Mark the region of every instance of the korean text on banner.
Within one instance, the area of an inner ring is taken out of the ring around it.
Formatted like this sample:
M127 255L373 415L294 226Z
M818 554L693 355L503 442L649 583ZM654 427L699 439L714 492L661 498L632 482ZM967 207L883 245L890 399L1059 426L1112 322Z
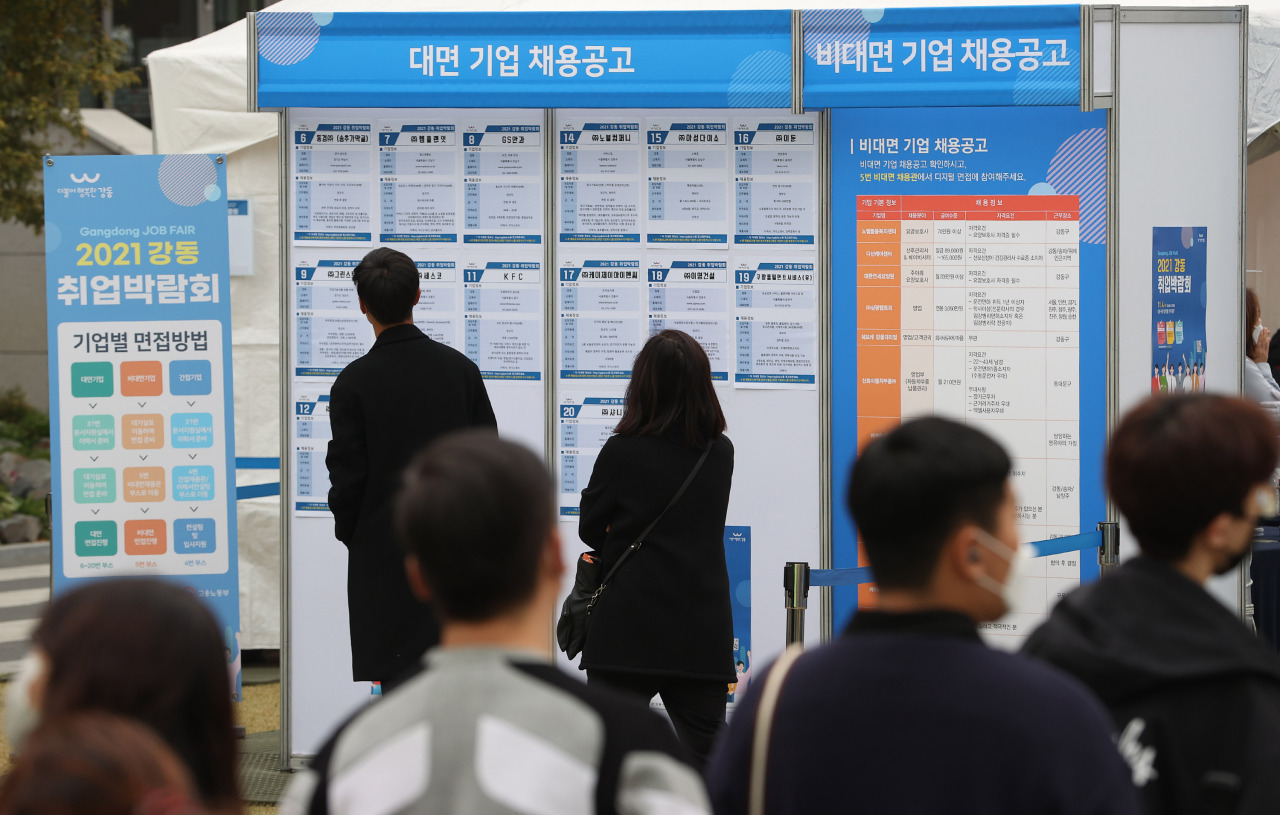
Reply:
M121 575L152 575L180 584L208 603L224 632L234 693L239 693L239 600L237 566L226 171L220 157L204 155L51 157L45 160L46 256L53 502L53 590L56 595L88 580Z
M962 8L842 9L805 10L802 14L804 50L804 103L808 108L863 107L1049 106L1078 104L1080 93L1080 9L1079 5Z
M1104 382L1081 373L1105 368L1106 160L1105 114L1060 107L844 110L832 113L833 221L853 227L833 234L833 415L856 417L856 422L836 423L832 435L834 496L844 495L851 463L860 447L906 420L935 414L956 419L990 434L1010 453L1020 539L1030 542L1071 536L1092 528L1106 511L1099 476L1106 415ZM1090 561L1074 553L1035 559L1028 589L1009 615L982 628L994 643L1014 647L1067 591L1096 572ZM835 567L865 566L850 518L838 512L833 519ZM837 618L859 605L875 603L872 588L836 590Z
M326 13L264 11L257 15L258 103L264 107L419 107L427 94L435 107L614 107L620 98L635 106L767 108L789 107L791 100L791 14L786 11L725 11L430 13Z
M1207 229L1203 227L1154 227L1152 257L1152 393L1179 393L1203 390L1207 355L1206 326L1207 291Z

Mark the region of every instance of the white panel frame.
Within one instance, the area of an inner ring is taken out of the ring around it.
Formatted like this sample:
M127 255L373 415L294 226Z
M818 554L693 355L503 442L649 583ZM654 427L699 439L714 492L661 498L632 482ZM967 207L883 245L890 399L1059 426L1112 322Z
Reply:
M1152 227L1160 226L1206 226L1209 235L1207 273L1209 294L1206 328L1210 364L1206 368L1207 389L1221 393L1240 394L1243 372L1241 338L1244 279L1245 70L1247 62L1247 6L1227 8L1120 8L1113 112L1118 154L1114 170L1116 190L1111 202L1116 221L1118 287L1112 305L1118 313L1117 337L1112 351L1118 363L1115 384L1117 416L1150 394ZM1237 572L1210 581L1209 590L1228 607L1244 616L1243 577ZM1127 529L1122 527L1122 558L1136 554L1136 544ZM1179 129L1169 131L1175 114ZM1134 304L1120 311L1120 303Z

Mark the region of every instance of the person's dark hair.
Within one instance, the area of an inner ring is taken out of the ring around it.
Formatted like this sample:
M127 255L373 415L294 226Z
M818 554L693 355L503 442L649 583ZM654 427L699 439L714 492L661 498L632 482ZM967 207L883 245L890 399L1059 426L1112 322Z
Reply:
M1000 445L980 430L943 418L927 418L910 421L866 445L853 465L846 501L862 539L876 582L886 588L917 589L926 587L934 574L945 539L962 525L970 522L994 533L997 511L1006 498L1006 483L1011 471L1011 461Z
M617 434L660 436L676 434L689 446L701 448L726 429L727 425L712 381L710 363L705 351L697 341L685 332L669 329L651 336L637 355L626 391L624 415L615 429Z
M49 657L48 679L40 708L41 720L54 720L84 711L105 711L137 720L151 727L185 763L205 804L224 812L239 812L238 765L225 641L213 616L188 589L154 579L130 578L98 582L63 595L50 605L33 633L33 643Z
M99 712L81 713L44 723L30 735L0 789L0 811L8 815L194 815L200 809L190 800L193 793L190 775L170 748L146 726L123 717Z
M399 324L410 318L419 289L419 275L413 260L403 253L385 246L369 252L355 268L352 275L359 297L373 317L383 325Z
M1246 360L1251 358L1255 344L1252 335L1252 329L1261 321L1261 310L1259 298L1253 288L1246 288L1245 295L1245 317L1243 327L1243 343L1244 355Z
M1124 415L1113 434L1106 457L1106 480L1109 492L1144 554L1167 561L1181 560L1189 551L1192 538L1223 512L1240 514L1251 489L1269 480L1280 456L1277 424L1257 405L1237 398L1202 393L1150 397Z
M538 586L539 565L555 522L553 481L539 458L524 446L500 439L489 430L468 430L445 436L422 451L408 466L394 509L395 532L405 552L416 557L435 610L442 620L477 622L488 620L518 607L530 599Z

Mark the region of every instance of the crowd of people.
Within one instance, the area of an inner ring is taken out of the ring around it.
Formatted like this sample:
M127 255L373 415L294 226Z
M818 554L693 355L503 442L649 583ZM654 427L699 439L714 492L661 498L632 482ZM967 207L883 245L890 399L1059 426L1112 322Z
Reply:
M384 694L339 727L288 790L281 813L461 813L803 815L834 812L1109 815L1280 812L1280 662L1205 587L1247 556L1258 520L1280 514L1273 481L1280 445L1272 417L1247 400L1195 392L1156 394L1127 413L1112 432L1104 462L1107 489L1137 543L1139 555L1060 601L1018 655L987 648L977 627L1010 611L1035 552L1018 538L1012 460L996 441L971 426L936 417L909 421L866 445L852 465L846 502L878 584L878 607L858 610L833 642L762 665L748 684L735 668L723 534L735 458L703 348L688 334L666 330L651 337L637 356L620 423L602 451L582 497L579 534L602 578L585 620L581 681L553 665L551 626L566 572L552 476L535 452L495 434L493 413L473 363L424 336L412 323L417 271L400 253L379 250L355 270L357 292L378 336L372 351L340 376L333 390L332 503L338 536L350 549L353 675L382 682ZM55 600L35 632L33 653L8 689L5 728L18 758L0 787L0 813L239 813L229 680L217 625L194 596L157 580L100 582ZM405 364L446 371L406 384L390 374ZM726 687L739 683L734 715L725 723ZM417 412L421 400L436 403L429 417ZM669 722L649 708L660 696ZM411 421L413 444L395 429Z

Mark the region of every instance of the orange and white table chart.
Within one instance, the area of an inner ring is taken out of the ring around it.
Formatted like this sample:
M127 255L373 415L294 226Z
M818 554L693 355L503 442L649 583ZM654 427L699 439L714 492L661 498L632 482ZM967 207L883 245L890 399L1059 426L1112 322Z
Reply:
M1080 284L1078 196L1057 195L894 195L857 197L857 393L859 446L908 418L937 415L964 421L998 438L1014 458L1013 486L1017 493L1020 536L1029 542L1079 533L1079 470ZM1055 594L1079 583L1079 566L1074 556L1037 559L1034 586L1026 612L1039 611Z

